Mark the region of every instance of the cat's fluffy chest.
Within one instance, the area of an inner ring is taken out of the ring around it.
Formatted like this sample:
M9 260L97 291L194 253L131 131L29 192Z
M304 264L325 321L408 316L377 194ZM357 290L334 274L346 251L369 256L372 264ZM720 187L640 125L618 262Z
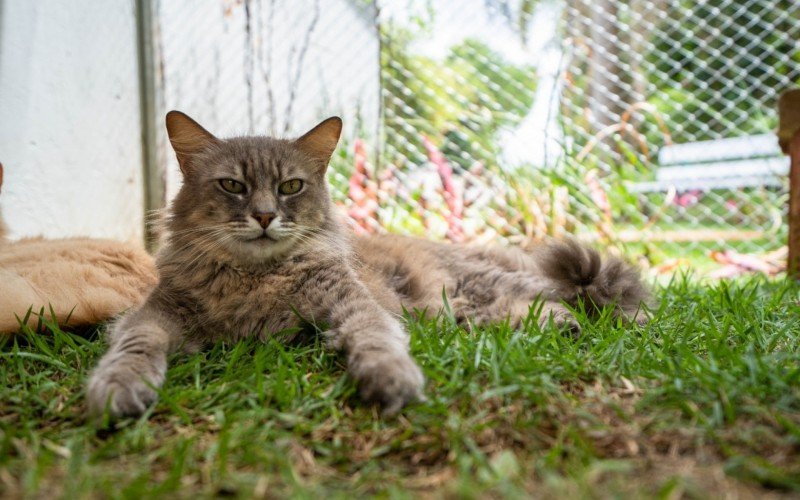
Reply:
M181 310L183 318L198 340L209 342L220 340L237 340L255 335L264 338L281 331L298 326L302 319L312 321L313 306L302 291L303 285L319 266L301 259L292 259L259 269L243 269L212 263L199 266L194 272L177 274L163 279L175 295L183 298Z

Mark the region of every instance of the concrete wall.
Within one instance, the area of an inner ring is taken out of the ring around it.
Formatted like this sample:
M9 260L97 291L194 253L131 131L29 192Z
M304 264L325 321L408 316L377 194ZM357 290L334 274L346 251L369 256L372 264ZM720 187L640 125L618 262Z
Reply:
M30 0L0 0L0 161L5 167L5 178L0 203L13 237L44 235L51 237L82 235L141 241L143 224L143 198L135 20L133 0L96 1Z

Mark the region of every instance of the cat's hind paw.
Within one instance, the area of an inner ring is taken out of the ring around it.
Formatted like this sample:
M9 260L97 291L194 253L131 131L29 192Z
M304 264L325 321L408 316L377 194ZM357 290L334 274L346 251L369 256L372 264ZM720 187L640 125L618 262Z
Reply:
M582 332L581 326L572 312L562 304L554 303L546 303L539 318L539 324L540 328L544 328L551 321L556 328L568 332L572 338L579 338Z

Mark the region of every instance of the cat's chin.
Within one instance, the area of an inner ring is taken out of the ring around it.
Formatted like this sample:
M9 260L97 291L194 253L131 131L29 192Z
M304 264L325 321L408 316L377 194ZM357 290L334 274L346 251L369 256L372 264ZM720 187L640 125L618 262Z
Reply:
M296 243L293 238L285 238L277 239L271 236L265 234L259 237L240 241L236 243L233 254L247 264L257 264L281 260L289 256L296 247Z

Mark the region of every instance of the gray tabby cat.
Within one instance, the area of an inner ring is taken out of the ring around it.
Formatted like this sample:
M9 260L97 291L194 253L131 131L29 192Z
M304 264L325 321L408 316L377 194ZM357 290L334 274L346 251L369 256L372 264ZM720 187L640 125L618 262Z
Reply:
M328 325L323 335L326 346L346 354L347 367L365 401L381 404L385 414L393 414L409 403L423 398L424 377L409 353L409 340L399 316L403 309L435 313L443 307L443 288L456 319L481 324L508 319L517 325L528 316L531 302L544 300L539 323L552 322L578 332L578 325L566 304L575 305L580 299L600 307L613 305L618 314L632 321L646 321L639 307L647 295L636 270L613 258L602 260L596 252L572 242L552 244L533 252L510 248L442 244L400 236L351 237L338 221L325 180L326 167L339 139L342 125L340 118L329 118L295 141L253 136L219 140L183 113L171 111L165 122L185 180L167 215L165 242L157 257L160 281L143 306L122 317L112 328L109 349L92 374L88 386L88 406L93 416L108 411L112 416L139 415L156 399L156 390L164 381L168 353L180 349L192 352L214 341L262 337L306 323Z

